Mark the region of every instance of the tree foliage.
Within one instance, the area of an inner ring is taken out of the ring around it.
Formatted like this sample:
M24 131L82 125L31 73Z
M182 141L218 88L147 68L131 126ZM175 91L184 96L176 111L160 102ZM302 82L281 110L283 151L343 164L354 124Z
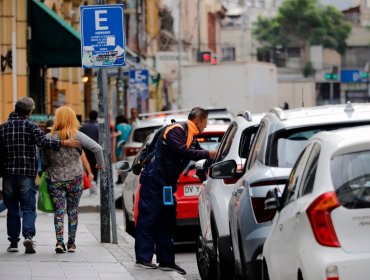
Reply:
M332 6L323 6L318 4L317 0L285 0L280 7L277 16L273 18L267 18L259 17L255 25L253 33L256 38L262 45L267 46L274 47L278 45L286 46L290 45L299 46L303 48L307 45L320 45L337 51L341 54L344 54L346 49L346 40L350 33L351 29L351 25L346 22L342 13Z

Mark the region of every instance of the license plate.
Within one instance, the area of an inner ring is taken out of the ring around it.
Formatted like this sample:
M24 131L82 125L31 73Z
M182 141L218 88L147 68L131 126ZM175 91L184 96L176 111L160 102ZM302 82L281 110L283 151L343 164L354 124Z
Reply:
M200 191L201 187L200 185L186 185L188 186L184 186L184 196L199 196Z

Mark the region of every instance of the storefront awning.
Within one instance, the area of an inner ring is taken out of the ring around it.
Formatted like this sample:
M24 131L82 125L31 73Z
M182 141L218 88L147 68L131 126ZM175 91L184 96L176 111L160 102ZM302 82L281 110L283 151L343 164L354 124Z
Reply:
M80 35L77 31L64 21L52 10L40 1L34 0L30 0L28 18L30 29L30 41L28 41L28 46L29 50L28 55L29 61L29 65L35 66L52 67L81 67L81 50Z

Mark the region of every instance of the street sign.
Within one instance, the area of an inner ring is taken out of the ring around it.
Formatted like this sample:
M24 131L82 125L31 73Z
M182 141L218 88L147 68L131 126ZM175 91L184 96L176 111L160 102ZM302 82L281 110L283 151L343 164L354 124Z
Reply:
M360 70L341 70L341 82L346 83L358 83L363 82L361 79L361 77Z
M149 70L147 69L137 69L131 68L129 71L129 80L130 88L136 92L136 95L142 98L148 98L149 94Z
M124 29L124 18L123 5L94 5L92 6L80 6L80 12L81 18L80 22L81 36L81 48L82 68L108 67L121 66L125 65L126 57L126 53Z

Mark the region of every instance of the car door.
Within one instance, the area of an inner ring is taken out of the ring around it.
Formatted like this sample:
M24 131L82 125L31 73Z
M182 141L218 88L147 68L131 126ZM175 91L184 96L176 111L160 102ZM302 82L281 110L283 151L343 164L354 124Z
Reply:
M292 279L296 280L291 273L290 268L285 266L292 266L291 260L295 257L289 254L292 254L292 246L294 246L295 211L296 207L295 202L297 198L297 192L298 186L301 180L304 169L304 163L309 156L311 148L309 145L301 154L291 172L288 183L284 191L282 199L283 207L274 220L274 225L272 229L272 232L267 243L269 247L268 249L270 258L269 263L270 264L269 271L272 274L276 276L276 279L287 280Z
M199 216L201 229L204 238L208 241L212 240L211 223L211 193L219 180L208 177L207 181L205 185L203 185L199 196L198 205ZM237 125L234 121L225 133L225 134L220 144L214 163L221 161L226 157L230 150L231 145L234 139L235 135L237 131Z

